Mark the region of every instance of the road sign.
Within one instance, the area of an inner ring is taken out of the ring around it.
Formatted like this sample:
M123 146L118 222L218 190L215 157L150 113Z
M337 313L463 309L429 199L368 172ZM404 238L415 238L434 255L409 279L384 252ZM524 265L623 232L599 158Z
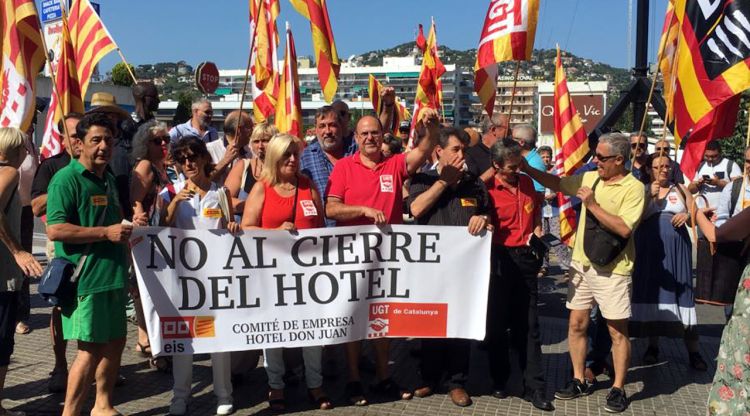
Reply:
M59 0L42 0L41 5L41 18L43 23L61 19L62 17L62 13L61 4Z
M219 74L218 69L214 63L210 62L202 62L197 67L195 71L195 83L199 90L206 94L211 94L217 89L219 80Z

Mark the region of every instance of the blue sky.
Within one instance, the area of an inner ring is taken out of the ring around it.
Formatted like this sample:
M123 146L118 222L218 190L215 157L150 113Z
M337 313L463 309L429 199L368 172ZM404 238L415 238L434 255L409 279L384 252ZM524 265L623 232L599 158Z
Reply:
M193 65L205 60L214 61L221 69L244 68L247 59L248 37L248 0L97 0L101 5L102 19L130 62L134 64L184 60ZM414 39L417 24L421 22L428 28L431 15L437 21L438 43L456 49L466 49L476 47L489 0L327 0L339 56L344 57L375 49L386 48ZM541 0L535 48L553 48L556 43L578 55L604 62L617 67L626 67L633 62L627 51L628 0ZM295 38L298 55L308 55L312 52L309 25L291 6L288 0L281 0L281 13L278 26L283 38L284 20L290 21ZM649 61L654 61L667 0L650 0L650 14ZM113 52L103 60L101 67L105 71L120 60ZM632 0L634 9L638 0Z

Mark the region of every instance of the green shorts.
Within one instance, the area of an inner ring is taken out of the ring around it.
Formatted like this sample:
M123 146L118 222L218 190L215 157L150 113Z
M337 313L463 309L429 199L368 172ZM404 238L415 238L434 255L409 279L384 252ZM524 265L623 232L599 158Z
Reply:
M107 343L113 340L125 338L127 334L126 306L127 298L127 291L123 288L97 293L79 296L75 299L77 304L62 308L62 325L64 340L76 340L94 343Z

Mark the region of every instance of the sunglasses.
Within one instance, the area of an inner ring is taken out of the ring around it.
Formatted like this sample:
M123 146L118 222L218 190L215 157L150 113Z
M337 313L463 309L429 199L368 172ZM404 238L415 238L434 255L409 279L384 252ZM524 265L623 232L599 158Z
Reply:
M656 153L663 152L670 152L671 148L669 147L656 147L655 150Z
M170 139L170 136L158 136L156 137L155 137L150 140L151 142L152 143L156 145L161 145L165 143L169 143Z
M634 148L639 148L644 149L646 146L646 144L642 143L631 143L631 148L636 149Z
M598 154L595 154L596 159L601 162L605 162L609 160L617 157L617 155L614 155L606 156Z
M180 164L185 164L186 161L190 161L191 163L195 163L199 161L201 157L195 154L186 155L182 154L184 155L180 155L175 158L175 161Z

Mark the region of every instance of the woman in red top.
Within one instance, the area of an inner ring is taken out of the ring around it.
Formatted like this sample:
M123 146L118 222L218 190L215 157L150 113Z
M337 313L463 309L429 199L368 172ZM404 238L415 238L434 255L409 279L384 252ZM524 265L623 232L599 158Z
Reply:
M320 196L310 179L300 174L300 156L305 144L298 138L287 134L276 134L266 147L264 165L261 176L253 187L245 205L242 222L242 229L275 229L291 231L299 229L323 227L323 214ZM305 378L310 398L321 409L331 409L333 405L321 387L323 381L321 364L322 346L302 347L305 370ZM285 411L283 375L285 371L282 348L273 348L264 351L270 390L268 398L271 409L275 411Z

